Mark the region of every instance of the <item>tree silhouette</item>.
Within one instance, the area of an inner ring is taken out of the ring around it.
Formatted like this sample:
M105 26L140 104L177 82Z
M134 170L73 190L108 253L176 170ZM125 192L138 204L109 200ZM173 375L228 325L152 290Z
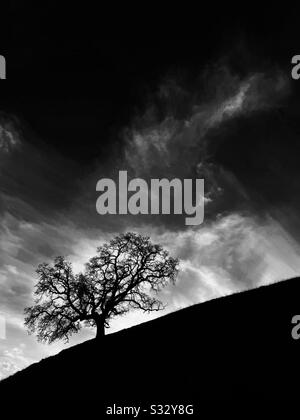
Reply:
M68 341L70 335L79 331L83 324L97 327L97 339L105 335L105 329L113 317L127 313L131 309L140 309L146 312L162 310L165 306L155 296L169 281L174 284L178 270L178 260L169 256L168 252L159 245L152 243L148 237L133 233L127 233L120 235L97 249L97 255L89 260L83 273L73 274L71 263L61 256L56 258L53 265L45 263L39 265L37 271L39 280L35 287L35 305L25 308L25 325L30 333L36 332L38 340L50 343L59 339L64 339Z

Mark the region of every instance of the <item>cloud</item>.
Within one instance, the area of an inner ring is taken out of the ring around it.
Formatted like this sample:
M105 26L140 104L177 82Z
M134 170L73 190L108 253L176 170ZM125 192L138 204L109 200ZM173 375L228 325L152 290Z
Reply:
M25 344L21 343L19 346L8 349L0 350L1 357L0 362L0 380L6 377L11 375L17 371L23 369L33 362L33 359L25 357L24 352Z
M79 174L83 173L74 161L61 156L57 152L42 141L37 139L23 123L13 116L0 113L0 174L1 178L0 193L0 213L7 211L19 219L30 221L38 221L52 218L61 217L62 213L67 210L79 190Z
M247 290L265 284L269 284L287 278L294 277L300 274L300 246L282 227L277 221L271 218L262 219L235 213L223 216L196 229L191 229L175 232L165 232L161 234L153 235L158 242L162 243L170 250L172 254L178 256L181 262L178 280L174 288L166 288L162 293L163 297L170 303L173 309L240 291Z
M203 84L198 87L199 93L194 94L181 87L176 88L175 82L163 88L163 94L171 105L166 106L162 116L155 105L149 106L144 114L137 116L131 126L125 133L125 160L122 164L131 172L131 176L137 176L145 179L166 177L170 179L175 178L204 178L205 182L206 212L206 218L213 217L220 211L233 211L251 206L247 190L234 172L218 161L218 155L220 148L226 148L227 130L228 124L242 119L249 120L254 124L256 116L265 113L273 112L289 95L289 81L280 70L275 70L265 73L255 72L242 77L232 73L227 67L222 66L208 75L209 83L206 93L200 96L204 89ZM176 230L184 223L183 218L177 217L162 218L158 221L169 228L173 225ZM174 112L174 101L180 103L183 99L187 103L186 96L190 99L184 112ZM241 146L241 153L246 153L251 146L252 138L246 139L240 138L240 143L244 143L244 152ZM244 156L238 156L237 159L244 159Z
M10 116L10 118L3 115L2 116L2 123L0 126L0 155L3 155L11 153L14 149L20 147L20 136L17 130L14 122Z
M221 125L231 119L244 115L249 115L254 112L265 111L274 108L289 93L289 81L280 71L274 71L270 74L254 73L242 78L232 74L228 68L221 66L218 70L209 75L211 90L201 97L202 86L198 87L200 92L197 96L179 87L174 91L175 82L171 84L171 89L168 84L163 89L164 95L173 104L174 100L180 103L183 95L177 95L178 90L190 98L190 102L186 107L186 112L177 116L172 107L168 106L162 118L155 106L149 106L144 114L136 117L132 125L126 132L126 138L125 159L129 166L134 170L136 175L142 176L150 172L152 177L157 173L180 176L187 176L193 173L197 165L207 159L208 151L207 136L211 130L219 129Z

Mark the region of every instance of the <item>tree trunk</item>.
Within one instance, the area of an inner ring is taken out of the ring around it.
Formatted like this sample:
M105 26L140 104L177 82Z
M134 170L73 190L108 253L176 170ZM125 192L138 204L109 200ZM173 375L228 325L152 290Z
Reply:
M96 338L97 340L101 340L105 335L104 319L100 316L98 317L97 317L95 321L96 321L96 325L97 329L96 334Z

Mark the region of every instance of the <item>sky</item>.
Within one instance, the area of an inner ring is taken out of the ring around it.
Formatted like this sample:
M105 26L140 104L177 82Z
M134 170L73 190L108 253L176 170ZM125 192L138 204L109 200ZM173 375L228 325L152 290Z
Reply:
M0 122L0 329L6 327L5 338L0 339L0 377L5 377L26 366L72 345L94 337L94 330L85 329L67 343L41 344L24 329L24 308L32 304L37 265L42 262L51 262L56 255L65 255L78 273L100 245L120 232L133 231L148 235L180 260L180 270L176 284L165 288L159 297L168 305L165 313L207 300L300 275L299 173L299 88L290 75L290 61L295 52L295 32L292 16L275 15L267 21L262 15L254 27L250 17L238 19L229 12L223 20L204 21L189 38L161 36L157 39L134 36L124 40L120 30L115 39L106 37L92 24L90 32L84 33L71 21L71 31L63 32L65 20L58 15L56 25L60 35L53 33L53 21L44 19L49 11L56 11L55 2L44 9L28 9L24 2L12 2L10 35L5 52L7 63L7 80L1 83ZM99 215L96 211L96 183L101 177L117 179L119 170L127 170L130 177L153 178L205 178L205 206L204 223L198 226L186 226L181 215ZM134 312L113 322L109 333L150 319L154 316ZM27 20L21 18L25 10L29 11Z

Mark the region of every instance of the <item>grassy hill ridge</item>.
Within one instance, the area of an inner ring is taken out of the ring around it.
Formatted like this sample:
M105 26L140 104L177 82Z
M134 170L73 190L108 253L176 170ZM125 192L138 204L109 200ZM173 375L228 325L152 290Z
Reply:
M69 398L97 399L101 403L117 399L135 401L164 400L218 400L235 398L260 399L298 398L297 377L297 359L300 354L300 340L294 340L291 336L292 325L291 320L293 316L300 313L300 277L209 301L183 309L154 320L106 336L100 346L94 339L62 351L58 354L33 365L0 382L0 395L6 398L17 399L48 399L54 395L56 399Z

